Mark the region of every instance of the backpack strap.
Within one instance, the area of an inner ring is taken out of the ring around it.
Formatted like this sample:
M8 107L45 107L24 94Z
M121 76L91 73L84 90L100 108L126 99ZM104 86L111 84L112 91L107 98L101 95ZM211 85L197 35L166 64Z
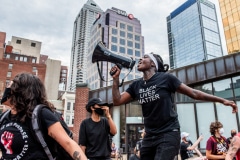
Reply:
M42 104L40 104L36 106L33 111L32 116L32 127L38 140L41 144L43 148L49 159L50 160L55 160L52 155L48 147L46 142L45 141L43 137L43 134L41 130L40 129L38 119L39 119L38 114L42 107L43 109L44 105Z
M9 108L8 110L2 113L1 115L0 122L0 127L2 125L4 118L8 115L9 115L11 110Z

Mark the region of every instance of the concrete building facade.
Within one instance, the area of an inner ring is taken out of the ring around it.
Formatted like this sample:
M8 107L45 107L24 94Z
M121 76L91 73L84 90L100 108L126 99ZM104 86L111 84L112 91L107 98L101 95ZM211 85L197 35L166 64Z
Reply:
M58 98L58 93L59 83L61 68L61 61L57 60L49 59L47 59L46 64L46 74L44 82L45 86L47 90L47 96L49 100L57 100Z
M32 56L37 57L37 63L39 63L41 48L42 42L37 41L23 38L18 37L14 36L12 36L12 38L10 42L8 42L8 45L11 45L13 48L12 52L18 54L29 56Z
M101 71L101 76L100 78L96 62L94 65L92 62L92 56L95 48L98 42L102 42L105 46L107 50L116 55L117 55L138 61L142 57L144 53L144 38L141 32L142 30L140 21L136 18L135 18L133 14L129 14L125 11L117 8L112 7L111 9L107 9L104 13L98 15L95 22L91 29L91 38L89 42L88 62L87 75L87 82L91 89L96 89L102 87L108 86L112 84L111 77L109 73L110 70L115 63L103 61L99 61L99 68ZM123 68L119 79L123 79L126 81L132 80L140 77L142 74L135 69L131 70Z
M196 63L222 56L223 54L220 36L215 5L211 2L207 0L188 0L172 12L170 14L167 18L167 26L168 38L169 54L170 68L173 69Z
M70 91L75 91L76 85L76 84L81 83L86 83L87 67L88 41L89 43L90 37L90 29L92 26L96 16L102 13L102 11L98 5L92 0L88 0L84 5L76 17L75 22L74 20L73 35L72 42L70 67L69 72L68 85L67 90Z

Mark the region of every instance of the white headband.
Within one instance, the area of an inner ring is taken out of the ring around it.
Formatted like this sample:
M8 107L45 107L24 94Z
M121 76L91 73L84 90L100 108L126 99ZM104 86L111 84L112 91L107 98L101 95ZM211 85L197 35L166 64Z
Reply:
M152 55L154 54L146 54L144 55L148 55L154 63L156 67L157 71L158 69L158 64L156 58Z

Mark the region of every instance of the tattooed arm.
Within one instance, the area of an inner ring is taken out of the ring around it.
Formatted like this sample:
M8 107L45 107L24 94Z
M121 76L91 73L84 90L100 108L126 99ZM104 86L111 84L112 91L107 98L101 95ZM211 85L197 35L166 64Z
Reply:
M69 137L61 125L60 122L57 122L53 124L48 128L48 135L50 136L58 142L69 154L70 155L71 155L74 160L87 160L87 159L84 153L78 144L73 140Z
M235 156L237 152L240 147L240 137L236 136L234 136L231 142L230 147L225 158L225 160L232 160Z

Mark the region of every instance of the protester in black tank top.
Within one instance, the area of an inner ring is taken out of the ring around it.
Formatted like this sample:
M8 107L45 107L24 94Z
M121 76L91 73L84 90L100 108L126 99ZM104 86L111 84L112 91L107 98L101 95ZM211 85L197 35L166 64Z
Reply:
M175 92L178 92L186 95L194 99L201 100L223 103L224 105L231 106L234 113L237 112L237 108L236 104L232 101L227 100L216 96L211 95L189 87L184 84L177 78L173 75L167 72L169 68L169 65L163 63L162 58L158 55L152 53L146 54L139 60L137 67L138 71L143 72L143 77L132 82L127 90L120 94L119 87L119 77L121 70L116 66L112 67L110 72L115 74L112 75L113 79L112 92L113 98L113 102L114 106L118 106L129 102L133 100L137 100L142 106L142 111L144 119L145 130L146 134L143 140L141 150L141 160L151 160L155 159L160 160L173 160L175 156L179 153L180 131L179 132L180 127L177 114L174 109L174 103L173 96Z

